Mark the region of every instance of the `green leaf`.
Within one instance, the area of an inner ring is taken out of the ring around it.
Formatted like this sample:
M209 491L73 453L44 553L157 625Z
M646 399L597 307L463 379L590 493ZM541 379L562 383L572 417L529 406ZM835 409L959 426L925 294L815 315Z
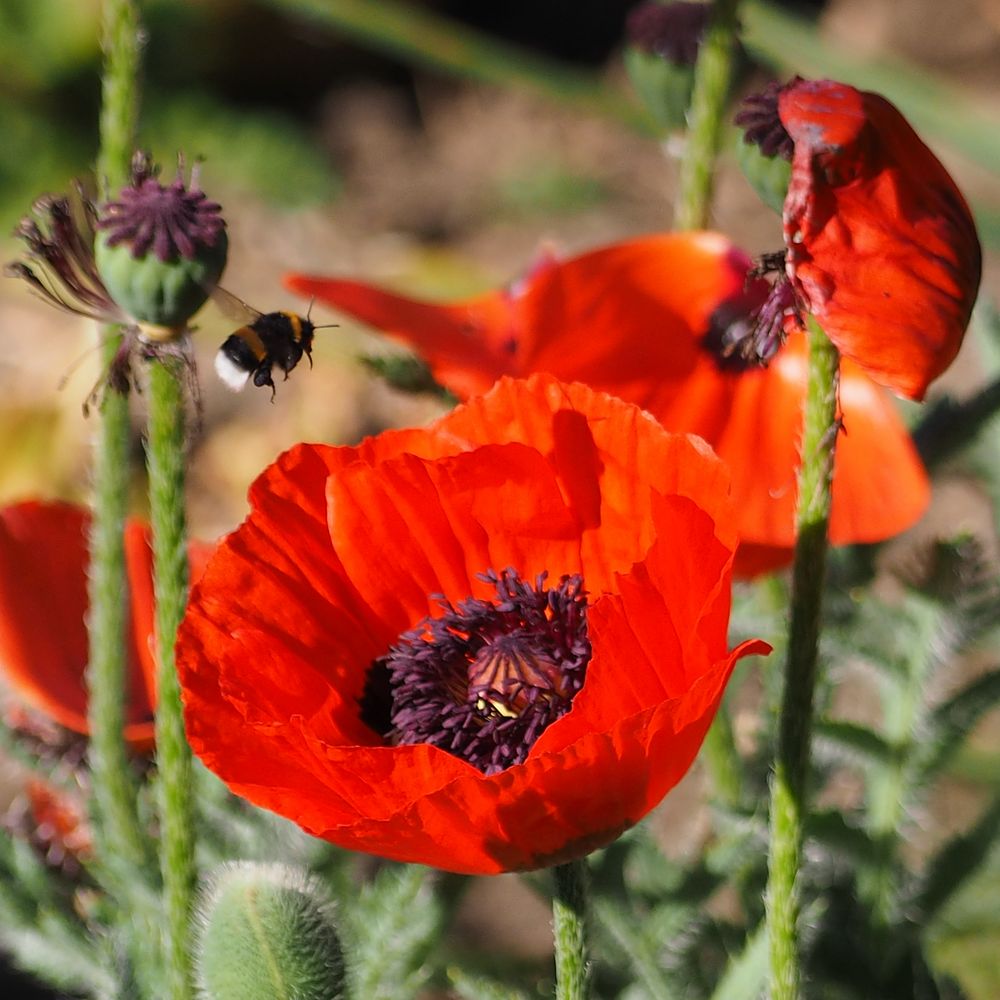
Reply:
M350 996L372 1000L396 1000L400 997L416 996L426 984L433 970L428 960L441 934L446 912L440 898L433 890L434 874L416 865L393 865L386 866L353 900L344 901L342 911L345 952L349 957Z
M868 832L854 824L850 819L841 812L835 810L813 811L806 821L806 836L822 845L838 859L853 868L865 867L876 857L877 847Z
M948 762L963 743L974 726L983 715L1000 703L1000 669L995 669L979 677L933 711L928 718L929 737L922 742L919 750L918 765L923 781L934 775Z
M674 986L662 965L663 939L655 923L626 913L620 907L601 900L594 900L594 911L601 928L607 933L624 954L635 977L644 988L650 1000L671 1000L677 995ZM686 922L682 917L677 924L682 925Z
M942 908L980 867L994 845L1000 832L1000 798L996 798L972 829L951 839L928 864L923 876L917 883L911 895L910 910L916 923L927 925Z
M115 980L108 968L102 964L100 952L87 937L83 924L73 911L68 895L62 891L55 873L46 867L29 845L0 829L0 948L9 954L17 966L59 989L82 993L98 998L117 995Z
M523 991L493 979L480 975L469 974L459 968L450 968L447 972L448 978L453 988L460 996L469 1000L532 1000L531 996Z
M762 995L766 986L768 971L768 941L764 925L762 923L747 939L743 951L730 960L725 972L711 996L710 1000L755 1000Z
M839 750L847 753L860 764L865 765L885 766L895 758L897 751L878 734L865 726L842 720L820 719L815 723L814 732L816 739L828 741Z

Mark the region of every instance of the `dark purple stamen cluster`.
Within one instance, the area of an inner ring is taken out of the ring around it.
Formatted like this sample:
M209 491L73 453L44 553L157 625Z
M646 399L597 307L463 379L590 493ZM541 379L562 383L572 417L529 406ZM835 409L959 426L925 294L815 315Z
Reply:
M522 581L515 570L508 568L498 575L491 570L480 577L495 587L494 601L469 598L456 606L442 599L440 617L430 618L400 637L387 656L373 667L372 683L386 685L390 703L387 726L379 727L393 745L428 743L452 753L489 775L522 762L544 729L569 710L573 697L582 688L591 653L587 630L587 599L581 576L564 576L555 588L544 587L546 573L538 576L533 586ZM372 685L362 703L362 716L372 725Z
M797 312L797 304L792 286L784 272L784 252L763 255L756 269L749 272L746 286L742 292L724 301L710 316L708 331L702 340L702 346L710 352L721 371L738 372L766 366L785 342L785 320L788 315ZM774 273L773 285L764 280L765 276Z
M133 159L131 183L120 192L118 200L107 204L97 226L108 233L107 244L113 247L124 242L130 246L133 258L140 259L152 250L160 261L169 262L181 257L192 260L201 248L214 247L225 227L220 204L208 200L198 186L197 169L192 171L190 187L186 186L180 172L174 182L165 187L157 181L156 171L144 155L139 154Z
M27 245L27 259L37 266L18 261L7 264L3 272L8 276L24 279L49 303L62 309L102 321L122 321L124 317L119 307L113 302L98 273L93 250L93 236L96 223L96 209L77 187L76 197L44 195L32 206L32 214L22 219L15 230L15 235Z
M798 82L802 78L796 77L786 84L772 82L762 92L750 95L744 99L741 109L734 117L734 123L744 131L744 142L758 146L763 154L768 157L779 156L790 162L794 151L794 143L780 119L778 107L778 101L781 93L784 88Z
M694 2L677 2L666 4L651 0L633 7L626 20L626 39L636 48L680 65L693 66L697 58L699 47L706 31L711 8L709 4Z

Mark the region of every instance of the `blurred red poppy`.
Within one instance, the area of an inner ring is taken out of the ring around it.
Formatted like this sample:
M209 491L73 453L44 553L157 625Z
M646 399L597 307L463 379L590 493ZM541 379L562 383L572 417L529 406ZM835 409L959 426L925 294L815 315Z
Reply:
M971 212L952 178L895 107L881 96L828 80L795 80L780 89L777 108L780 120L793 143L792 176L783 211L787 273L804 309L813 314L844 355L861 365L872 379L911 399L923 399L929 383L947 368L959 350L972 311L981 277L981 250Z
M738 657L769 649L757 639L727 651L731 567L736 541L724 467L698 439L667 433L639 409L584 387L536 375L527 381L502 379L488 395L468 402L426 429L387 432L352 449L302 444L279 458L250 488L250 517L217 549L193 595L178 639L178 659L188 736L194 751L233 791L344 847L459 872L487 874L559 864L610 842L654 807L690 767Z
M549 259L516 285L460 303L436 305L412 300L369 284L291 274L288 286L380 328L420 352L439 381L462 398L487 386L503 371L523 375L541 369L565 380L579 380L648 409L667 429L702 435L730 467L736 500L735 515L741 542L735 572L745 577L789 562L793 548L796 475L806 381L804 338L795 332L766 369L748 367L726 353L721 339L726 329L751 324L768 291L764 281L746 283L751 260L719 234L696 233L651 236L605 247L559 263ZM929 482L909 437L887 397L854 364L843 361L841 401L846 432L837 444L831 527L833 544L874 542L902 532L919 518L929 502Z
M77 733L87 733L87 696L84 677L88 656L88 644L85 620L88 605L86 577L89 516L84 509L68 504L30 501L0 510L0 671L12 690L16 702ZM126 526L125 543L130 602L130 622L128 638L129 689L126 705L126 739L137 752L150 749L153 742L153 708L155 704L155 665L151 647L154 619L149 531L146 525L131 519ZM210 548L196 543L191 545L192 580L199 576Z

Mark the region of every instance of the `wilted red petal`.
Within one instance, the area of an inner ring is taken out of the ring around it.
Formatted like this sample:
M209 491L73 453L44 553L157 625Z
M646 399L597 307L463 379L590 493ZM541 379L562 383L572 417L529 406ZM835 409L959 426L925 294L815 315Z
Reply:
M981 273L981 250L970 210L951 177L894 106L880 96L834 82L798 80L783 89L779 98L779 117L794 142L792 178L783 210L788 274L806 306L844 355L858 363L874 380L909 398L922 399L930 382L946 369L959 350L976 297Z
M616 394L643 407L664 390L664 381L682 379L697 359L696 342L720 300L742 289L748 260L723 237L713 233L657 234L608 246L538 268L510 287L454 304L428 304L359 282L291 274L285 280L291 290L315 298L385 332L420 352L439 381L463 399L486 391L500 375L525 376L542 370L564 381L616 387Z
M84 509L68 504L30 501L0 510L0 667L19 700L74 732L87 733L87 699L84 675L88 658L86 616L88 603L86 574L89 515ZM155 669L150 643L153 625L151 566L147 526L131 520L126 527L126 552L131 618L127 647L129 690L126 702L126 739L135 750L147 750L152 746ZM207 559L209 548L196 543L191 546L192 578L196 578Z
M575 857L608 842L643 816L682 775L696 753L735 659L763 645L726 651L730 572L735 545L722 466L697 440L670 435L640 410L589 389L537 376L526 382L502 380L486 398L474 400L422 431L382 435L354 448L299 447L280 460L253 486L251 516L218 549L195 590L179 636L178 659L189 739L197 754L238 793L343 846L463 872L484 873L538 867ZM427 745L390 746L360 720L360 698L371 663L434 608L435 592L457 602L486 590L477 573L511 564L525 576L582 571L595 614L595 694L551 725L523 762L488 777L452 753ZM604 626L638 635L641 656L625 648L599 638ZM671 647L651 641L668 625L676 639ZM611 697L602 697L616 675L629 678Z

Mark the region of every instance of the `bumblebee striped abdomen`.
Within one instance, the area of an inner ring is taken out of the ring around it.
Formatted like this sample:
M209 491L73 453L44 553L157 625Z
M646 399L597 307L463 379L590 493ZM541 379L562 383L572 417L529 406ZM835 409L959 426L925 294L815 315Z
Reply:
M277 366L287 377L305 354L311 362L311 349L315 327L309 320L291 312L277 311L259 315L253 322L242 327L229 336L216 355L216 371L229 388L241 389L251 377L256 386L270 385L273 393L272 367Z

